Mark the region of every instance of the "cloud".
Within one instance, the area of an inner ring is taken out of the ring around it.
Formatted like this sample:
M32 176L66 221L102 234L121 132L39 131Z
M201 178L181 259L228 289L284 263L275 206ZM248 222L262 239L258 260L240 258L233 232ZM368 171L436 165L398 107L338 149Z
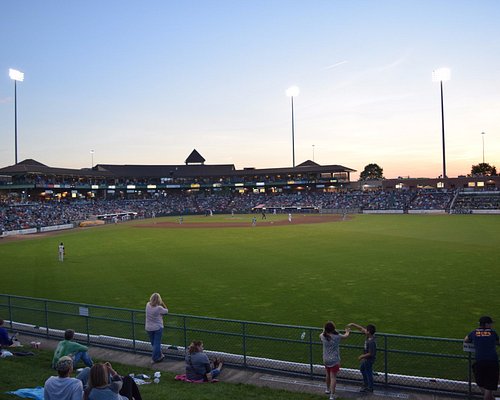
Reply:
M344 64L348 63L347 59L342 61L340 61L328 66L323 68L323 70L329 70L337 67Z
M397 59L387 64L377 68L376 70L379 71L384 71L393 69L404 63L408 57L408 54L404 54L404 55Z
M392 70L397 68L404 64L408 59L411 52L410 50L406 50L403 54L396 59L383 64L360 70L356 70L356 64L352 67L353 71L349 71L350 73L347 78L344 78L336 83L332 88L334 90L340 90L344 88L358 84L363 81L370 79L374 76L386 71ZM335 68L340 65L347 63L348 61L344 60L333 64L323 69L323 70L327 70Z

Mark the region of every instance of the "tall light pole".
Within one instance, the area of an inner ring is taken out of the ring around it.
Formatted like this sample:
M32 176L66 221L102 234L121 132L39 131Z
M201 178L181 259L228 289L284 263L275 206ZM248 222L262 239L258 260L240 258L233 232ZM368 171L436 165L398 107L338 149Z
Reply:
M291 97L291 118L292 140L292 157L293 165L291 166L295 167L295 156L294 135L294 103L293 101L294 97L298 96L300 92L299 88L296 86L291 86L293 87L289 87L286 91L286 95L290 97Z
M313 143L312 147L313 159L313 163L315 160L315 150L314 152L315 148L315 146Z
M485 163L484 150L484 138L485 132L481 132L482 138L482 161L483 165Z
M444 180L447 177L446 172L446 168L445 145L445 137L444 116L444 112L443 89L443 82L450 80L451 72L449 68L440 68L432 71L432 78L434 82L440 82L441 104L441 109L442 131L442 153L443 171L442 176Z
M90 149L91 159L91 170L93 167L94 161L93 159L95 151L92 149L91 151Z
M24 78L24 73L14 69L9 69L9 76L13 81L14 79L14 111L15 119L14 117L15 127L15 164L19 163L18 162L18 156L17 133L17 81L23 82Z

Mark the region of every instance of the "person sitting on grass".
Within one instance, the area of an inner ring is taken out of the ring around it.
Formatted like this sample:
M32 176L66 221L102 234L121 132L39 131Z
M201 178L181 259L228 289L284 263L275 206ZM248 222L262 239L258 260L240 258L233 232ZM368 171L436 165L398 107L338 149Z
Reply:
M82 379L85 387L83 399L86 400L142 400L139 390L134 380L129 376L121 377L113 368L109 362L102 363L96 363L90 368L86 368L81 372L77 378Z
M52 376L47 379L44 385L44 400L81 400L83 395L83 386L81 380L69 377L73 371L73 359L68 356L63 356L55 363L55 369L57 370L58 376Z
M71 329L67 329L64 336L64 340L59 343L54 353L54 356L52 362L52 367L55 368L56 363L61 357L66 356L71 356L73 360L73 368L75 368L81 359L87 367L92 367L93 363L92 359L88 353L88 347L73 341L75 331Z
M9 337L7 329L3 327L4 323L4 319L0 319L0 347L4 346L5 347L12 346L14 341L17 337L17 333L15 334L11 337Z
M223 364L221 360L215 359L213 369L212 367L209 358L203 351L204 350L202 341L193 341L190 345L185 359L186 363L186 378L191 381L204 381L209 382L218 377L221 371Z

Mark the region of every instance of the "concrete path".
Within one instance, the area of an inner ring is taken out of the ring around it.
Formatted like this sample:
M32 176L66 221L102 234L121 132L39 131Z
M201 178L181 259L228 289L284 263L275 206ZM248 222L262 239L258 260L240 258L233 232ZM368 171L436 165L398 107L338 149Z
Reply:
M276 374L272 374L224 366L219 379L231 383L243 383L257 386L261 386L298 392L324 395L325 382L304 378L298 378ZM96 347L90 347L89 352L92 358L111 362L115 362L136 367L137 373L141 373L141 368L150 368L160 371L167 371L177 374L183 374L185 366L184 361L171 359L152 365L150 355L136 354L129 352L113 350ZM337 385L337 395L343 398L361 398L365 400L397 399L406 400L455 400L459 397L441 395L409 391L410 390L377 388L373 394L368 395L359 393L359 386L347 383L341 382ZM41 342L41 348L54 350L57 345L58 341L24 335L20 335L19 339L25 344L34 341Z

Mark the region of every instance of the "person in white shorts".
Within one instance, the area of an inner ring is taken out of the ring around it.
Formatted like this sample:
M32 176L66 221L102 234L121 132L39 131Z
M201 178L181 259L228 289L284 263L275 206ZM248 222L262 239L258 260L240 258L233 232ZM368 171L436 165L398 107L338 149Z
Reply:
M59 261L62 262L64 261L65 249L63 242L61 242L58 247Z

